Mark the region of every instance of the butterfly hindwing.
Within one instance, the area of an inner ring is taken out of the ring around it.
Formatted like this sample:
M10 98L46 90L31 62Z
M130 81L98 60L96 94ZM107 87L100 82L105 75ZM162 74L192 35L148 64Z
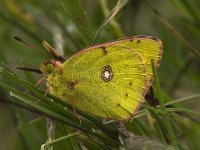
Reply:
M151 59L153 58L156 64L159 65L162 47L160 40L144 37L134 37L112 42L93 46L79 52L67 60L62 66L62 74L57 84L51 91L51 92L67 102L71 103L73 97L76 108L99 117L112 119L123 120L128 118L137 111L144 99L144 97L151 83L152 77L152 71L150 67ZM62 87L63 90L56 91L56 86Z

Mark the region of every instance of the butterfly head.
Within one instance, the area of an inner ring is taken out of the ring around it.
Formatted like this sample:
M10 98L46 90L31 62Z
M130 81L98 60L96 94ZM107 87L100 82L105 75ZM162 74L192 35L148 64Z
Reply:
M50 60L47 60L43 61L40 65L40 70L43 74L48 75L52 74L53 73L57 70L60 70L61 62L60 61Z

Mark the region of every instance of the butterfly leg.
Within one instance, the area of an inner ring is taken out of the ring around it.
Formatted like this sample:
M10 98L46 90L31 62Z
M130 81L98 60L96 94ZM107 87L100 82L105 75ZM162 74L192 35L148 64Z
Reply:
M40 79L35 85L35 86L38 86L44 80L48 81L46 78L43 77L43 78ZM25 90L24 93L27 93L30 92L28 90ZM45 92L45 95L46 95L46 92ZM46 91L47 91L47 90Z
M45 91L45 97L49 91L50 87L52 87L52 84L50 84ZM38 101L31 103L34 104L35 104L41 101L42 100L36 100Z
M48 78L43 78L45 77L42 78L34 85L37 86L44 80L45 80L50 84L46 87L48 88L45 90L45 96L46 96L52 86L52 84L46 79Z
M44 78L42 78L34 85L37 86L44 80L49 81L47 79L43 77Z
M46 96L52 86L52 84L51 84L49 85L48 85L45 91L45 96Z
M80 125L81 127L82 123L82 120L78 115L75 108L75 99L73 94L71 94L72 100L72 107L76 117L79 119Z

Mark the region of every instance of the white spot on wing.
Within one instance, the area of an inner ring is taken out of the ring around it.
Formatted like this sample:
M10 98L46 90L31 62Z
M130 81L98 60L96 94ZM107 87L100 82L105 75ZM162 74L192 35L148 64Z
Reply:
M108 64L107 66L105 66L103 71L101 75L102 79L107 82L111 80L113 77L113 73L111 68Z
M112 75L111 74L110 72L106 70L103 75L105 79L110 79L108 78Z

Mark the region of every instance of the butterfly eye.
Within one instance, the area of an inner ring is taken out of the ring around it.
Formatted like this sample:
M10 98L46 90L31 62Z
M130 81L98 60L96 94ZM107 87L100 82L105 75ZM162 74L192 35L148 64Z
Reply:
M46 67L46 71L49 75L50 74L54 71L54 67L53 64L48 64Z

